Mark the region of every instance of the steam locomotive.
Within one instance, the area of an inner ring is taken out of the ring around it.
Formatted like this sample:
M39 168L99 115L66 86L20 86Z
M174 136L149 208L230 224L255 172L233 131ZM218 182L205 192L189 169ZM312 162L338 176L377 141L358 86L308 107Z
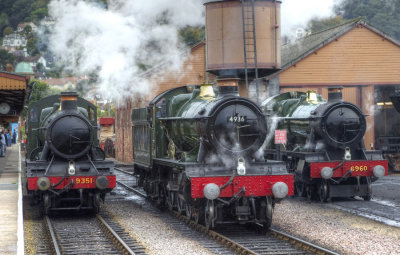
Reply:
M304 92L287 92L266 99L261 106L271 126L276 130L283 130L287 132L286 143L276 144L271 139L267 142L266 157L287 161L287 168L290 173L294 173L295 179L295 193L300 196L306 196L310 199L318 199L324 203L333 197L347 197L358 196L370 201L372 194L371 182L378 178L388 174L388 162L384 160L380 151L367 151L363 142L363 137L366 130L366 120L360 109L352 103L342 101L341 88L331 88L327 102L313 91Z
M26 153L26 184L28 193L36 201L42 204L46 214L56 210L90 210L98 213L101 200L104 200L106 193L110 192L116 185L116 177L113 173L115 163L105 160L104 152L98 147L97 134L97 115L96 106L81 98L74 92L64 92L59 95L50 96L40 100L29 106L28 110L27 129L28 135Z
M259 224L265 231L271 224L274 204L288 195L293 195L293 175L287 173L284 162L264 160L260 149L265 139L267 127L263 114L258 106L250 100L238 96L237 86L220 86L218 91L214 91L213 87L209 85L185 86L168 90L154 98L147 108L134 109L132 113L134 152L134 170L138 180L138 185L143 187L149 197L158 203L186 214L186 217L205 224L208 229L218 224L238 222Z

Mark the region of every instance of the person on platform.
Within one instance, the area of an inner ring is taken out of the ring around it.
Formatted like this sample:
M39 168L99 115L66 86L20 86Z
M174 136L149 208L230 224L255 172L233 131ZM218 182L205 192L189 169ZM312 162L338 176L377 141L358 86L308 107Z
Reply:
M11 145L11 138L8 130L5 131L6 144L9 148Z
M13 130L12 140L13 144L16 144L17 134L16 133L16 129Z
M6 142L5 137L3 133L3 130L1 130L0 133L0 138L1 152L0 156L3 157L5 156Z

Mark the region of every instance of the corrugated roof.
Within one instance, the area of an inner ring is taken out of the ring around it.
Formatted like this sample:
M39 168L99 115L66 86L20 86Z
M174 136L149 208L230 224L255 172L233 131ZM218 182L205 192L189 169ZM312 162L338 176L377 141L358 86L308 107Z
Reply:
M292 64L302 59L306 56L313 52L317 49L322 47L336 38L347 32L353 28L360 20L359 18L337 26L318 32L312 34L302 38L292 43L287 44L282 46L281 53L281 57L282 69L285 69Z
M355 27L361 25L367 28L399 46L400 44L395 39L391 38L375 28L368 24L361 18L357 18L337 26L318 32L312 34L298 40L294 43L283 45L281 49L281 59L282 67L281 72L297 62L301 60L318 49L322 47L346 33Z

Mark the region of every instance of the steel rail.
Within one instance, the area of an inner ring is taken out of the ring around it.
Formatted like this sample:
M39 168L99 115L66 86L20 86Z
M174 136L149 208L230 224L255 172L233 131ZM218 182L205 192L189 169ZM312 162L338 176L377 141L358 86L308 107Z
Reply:
M115 167L113 168L116 170L122 172L126 174L134 176L133 175L133 173L131 172L129 172L125 170Z
M175 211L170 211L173 216L184 222L196 230L205 234L209 236L223 245L233 250L239 254L252 255L257 254L256 252L249 249L228 238L223 235L212 230L207 229L206 227L193 221L188 219L183 215ZM305 251L310 252L314 254L325 255L337 255L339 254L314 244L271 228L270 231L275 237L288 242L296 246ZM129 190L134 192L139 195L145 198L148 196L144 193L139 191L119 181L116 182L128 190Z
M339 253L334 252L324 248L311 243L306 241L290 235L279 231L272 228L270 228L270 232L278 238L282 240L290 240L290 242L294 243L295 246L299 246L303 249L312 252L313 254L328 255L339 255Z
M129 190L135 193L144 198L147 198L147 194L146 194L131 187L127 185L122 182L117 180L116 182L120 185Z
M48 230L50 233L52 241L52 245L54 250L57 255L61 255L61 252L58 243L57 238L56 238L52 223L51 222L50 218L46 215L45 218L48 228Z
M233 250L239 254L248 255L253 255L258 254L250 250L230 239L214 231L208 229L204 226L186 218L186 217L175 211L170 211L172 214L174 216L180 220L184 222L198 231L203 233L209 236L215 240L216 240L225 246Z
M102 225L112 236L122 247L121 247L124 251L125 253L133 255L136 253L131 250L131 249L126 243L125 241L121 239L121 238L112 228L101 216L97 214L96 217L98 220Z

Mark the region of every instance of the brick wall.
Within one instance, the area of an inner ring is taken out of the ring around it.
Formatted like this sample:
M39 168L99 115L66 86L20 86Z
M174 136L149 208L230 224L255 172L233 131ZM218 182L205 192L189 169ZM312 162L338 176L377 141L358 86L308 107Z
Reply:
M215 77L205 72L205 47L204 43L200 43L191 49L191 53L180 71L173 73L154 70L148 77L153 89L151 93L142 98L130 99L116 107L116 160L129 163L133 161L132 129L131 118L131 113L133 108L145 107L155 96L169 89L186 85L196 85L203 84L207 82L212 82Z

